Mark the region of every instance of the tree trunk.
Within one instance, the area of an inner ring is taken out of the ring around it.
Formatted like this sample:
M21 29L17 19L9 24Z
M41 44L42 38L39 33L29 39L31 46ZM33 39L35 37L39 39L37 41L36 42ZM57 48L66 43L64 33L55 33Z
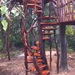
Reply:
M8 60L11 60L10 55L10 22L8 22L7 34L7 45L6 49L8 57Z
M67 69L67 50L66 46L67 48L66 41L66 25L61 25L60 28L60 38L61 50L61 55L60 68L64 70Z
M0 37L2 41L2 45L3 43L2 48L4 52L6 49L6 34L4 30L3 31L3 27L1 23L0 24L1 33L0 31Z

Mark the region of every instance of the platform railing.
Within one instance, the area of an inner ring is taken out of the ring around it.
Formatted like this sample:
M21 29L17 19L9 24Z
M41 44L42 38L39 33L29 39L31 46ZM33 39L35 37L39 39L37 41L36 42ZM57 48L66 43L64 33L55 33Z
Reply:
M73 0L60 0L62 1L57 0L57 5L58 11L57 11L59 14L60 22L68 21L72 21L75 20L75 1Z

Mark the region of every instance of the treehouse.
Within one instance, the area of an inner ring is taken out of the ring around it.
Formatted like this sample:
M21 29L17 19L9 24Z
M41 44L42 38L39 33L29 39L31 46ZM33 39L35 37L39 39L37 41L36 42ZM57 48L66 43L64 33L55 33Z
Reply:
M67 64L67 60L64 64L65 59L62 58L62 57L67 58L66 53L67 53L66 48L65 32L65 29L66 25L74 25L75 23L75 1L73 0L12 0L11 3L14 4L18 3L22 5L23 5L24 11L24 24L22 28L22 40L25 47L24 49L25 51L25 61L26 75L28 75L28 72L32 72L36 75L49 75L52 68L51 66L52 64L51 65L52 61L51 62L52 58L52 55L51 57L52 53L52 39L51 35L52 36L54 37L54 41L56 46L57 60L57 64L56 66L57 70L57 74L59 71L59 52L58 45L56 37L56 30L58 29L57 26L59 26L60 34L61 49L62 55L61 53L61 59L62 59L61 63L66 65ZM34 13L37 17L35 21L35 18L34 21L31 25L29 30L26 29L26 21L27 23L26 19L27 11L30 7L34 12ZM36 44L34 46L30 46L29 42L29 38L28 40L27 36L30 32L33 29L31 28L36 28L37 26L38 32L38 40L36 40ZM50 45L49 43L50 49L50 68L49 68L46 57L45 50L45 41L49 41ZM48 8L49 14L45 15L45 11L44 13L45 9L46 11L45 7L48 3ZM28 63L29 64L32 63L35 65L31 68L33 69L29 69L28 67ZM34 27L34 25L37 20L38 25ZM62 67L64 66L62 65L61 65ZM65 54L64 52L65 50ZM31 58L28 58L29 57Z

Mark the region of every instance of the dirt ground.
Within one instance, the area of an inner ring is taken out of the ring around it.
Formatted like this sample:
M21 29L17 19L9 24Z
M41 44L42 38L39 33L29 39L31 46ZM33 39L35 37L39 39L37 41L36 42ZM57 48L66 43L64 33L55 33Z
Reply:
M24 61L24 55L22 54L18 56L16 56L16 57L11 59L11 61L8 61L8 60L4 58L5 59L0 59L0 75L25 75ZM53 51L52 56L53 60L52 61L52 70L50 75L71 75L75 75L75 53L69 54L68 55L68 69L70 70L62 72L61 72L58 74L57 74L56 69L56 60L55 51ZM48 63L48 65L50 60L49 59L50 55L49 57L49 51L46 52ZM29 73L28 75L35 75L33 73ZM32 64L29 64L29 68L32 67Z

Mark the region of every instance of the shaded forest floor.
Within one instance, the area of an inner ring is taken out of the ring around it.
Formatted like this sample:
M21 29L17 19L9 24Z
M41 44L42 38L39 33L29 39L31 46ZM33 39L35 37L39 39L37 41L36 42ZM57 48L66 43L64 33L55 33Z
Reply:
M11 61L8 61L7 58L3 58L1 59L0 57L0 75L25 75L24 61L24 57L22 53L21 55L16 56L11 58ZM53 51L52 56L53 60L52 61L52 68L51 75L71 75L75 75L75 53L69 54L68 55L68 66L69 70L64 72L60 72L59 74L56 73L56 58L55 51ZM50 59L49 61L50 56L49 55L49 51L46 52L48 63L49 65L49 63ZM31 63L30 65L29 63L29 67L32 67ZM28 75L35 75L30 73L29 73Z

